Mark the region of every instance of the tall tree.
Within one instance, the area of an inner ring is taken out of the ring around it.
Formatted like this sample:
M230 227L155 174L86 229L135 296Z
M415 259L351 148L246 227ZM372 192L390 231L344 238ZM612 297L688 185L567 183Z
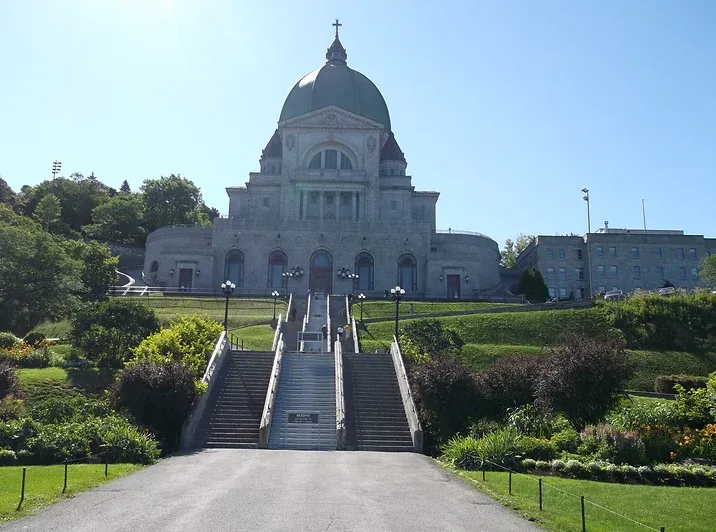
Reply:
M511 239L507 239L505 243L505 249L500 252L501 256L501 265L508 268L513 268L516 264L516 260L519 254L535 239L535 235L520 233L515 242Z
M95 242L86 243L80 240L74 241L70 240L64 244L70 256L82 264L82 269L80 277L84 286L85 297L93 300L102 297L110 286L116 283L117 277L116 271L118 264L118 257L113 256L110 250L106 245Z
M6 205L14 210L17 208L19 201L18 195L14 192L7 182L0 176L0 203Z
M703 285L712 288L716 288L716 255L712 255L706 258L705 258L702 264L700 276Z
M83 228L88 236L103 241L131 245L143 246L146 239L146 231L143 226L145 215L145 204L141 195L137 194L121 194L114 197L107 202L95 207L92 214L93 223Z
M529 268L523 272L518 285L518 294L524 295L527 300L532 301L542 302L546 301L549 296L549 290L545 283L542 275L540 271L533 268Z
M163 176L158 179L151 179L145 180L141 188L147 209L145 226L148 232L167 225L208 225L209 221L206 215L202 213L200 207L202 200L199 188L191 181L178 175L171 174L167 177Z
M61 202L55 195L50 193L42 197L34 211L34 216L37 221L42 224L45 231L53 232L57 229L58 223L61 219Z
M120 187L120 192L125 194L129 194L131 193L131 189L129 184L127 180L125 179Z

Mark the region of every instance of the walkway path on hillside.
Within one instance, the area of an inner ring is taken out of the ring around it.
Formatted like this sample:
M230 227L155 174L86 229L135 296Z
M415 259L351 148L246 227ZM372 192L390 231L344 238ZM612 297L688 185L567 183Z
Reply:
M212 449L193 454L172 457L133 475L104 485L53 506L32 517L0 525L0 530L10 532L33 530L47 532L167 532L306 531L398 532L417 531L447 531L534 532L540 530L437 466L426 456L408 453L266 451Z

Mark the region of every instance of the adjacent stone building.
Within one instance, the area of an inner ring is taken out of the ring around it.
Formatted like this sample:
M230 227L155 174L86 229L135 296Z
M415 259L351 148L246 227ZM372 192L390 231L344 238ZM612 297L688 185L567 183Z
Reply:
M415 190L407 170L407 160L396 139L387 106L378 88L365 76L347 66L347 54L337 34L327 53L325 64L299 80L285 99L276 130L261 154L258 172L250 172L247 184L226 187L229 198L228 217L214 220L212 227L165 227L151 233L147 238L144 277L149 285L187 289L217 289L225 278L236 283L236 293L261 294L275 290L340 292L359 291L369 296L382 294L397 283L415 297L485 297L504 293L500 287L499 249L496 242L483 234L436 230L436 208L439 192Z
M518 256L516 267L519 273L528 268L537 268L543 276L552 297L563 299L573 297L577 299L587 298L591 291L595 294L617 289L626 292L659 289L668 281L675 287L694 288L700 286L699 269L704 258L716 252L716 238L706 238L702 235L688 235L680 230L657 230L617 229L605 227L584 236L552 236L540 235Z

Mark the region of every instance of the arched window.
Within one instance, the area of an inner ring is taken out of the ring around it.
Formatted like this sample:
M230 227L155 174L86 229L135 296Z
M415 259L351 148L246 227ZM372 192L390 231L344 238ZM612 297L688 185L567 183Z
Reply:
M357 283L357 290L374 290L374 261L372 256L368 253L363 252L358 255L355 260L355 266L354 270L359 276Z
M229 280L235 284L238 287L242 286L243 280L244 258L242 253L238 250L231 250L227 255L225 261L225 265L224 280Z
M286 279L282 275L287 269L288 260L286 254L278 250L271 253L268 262L268 288L276 288L274 289L285 287Z
M409 254L404 254L399 258L398 265L398 282L399 286L407 291L417 291L417 267L415 258Z
M337 169L348 170L353 170L353 165L351 159L347 154L339 150L333 149L326 149L314 155L311 160L308 167L310 169L329 169L333 170Z
M151 264L150 269L150 273L153 273L158 272L159 268L159 265L157 261L153 261Z
M332 268L332 257L325 251L321 250L314 253L311 259L311 266L321 268Z

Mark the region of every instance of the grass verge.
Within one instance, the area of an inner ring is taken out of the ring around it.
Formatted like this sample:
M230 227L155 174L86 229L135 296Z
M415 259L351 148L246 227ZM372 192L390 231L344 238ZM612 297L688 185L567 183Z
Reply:
M17 509L20 500L22 477L22 467L16 466L10 466L0 467L0 522L25 516L36 510L81 492L142 469L144 466L132 464L110 464L108 468L108 477L103 476L105 469L103 464L71 464L68 469L68 477L67 492L63 495L64 471L64 465L42 466L28 466L26 475L25 498L19 511Z
M66 369L54 367L37 369L18 369L18 376L27 394L30 403L49 397L67 396L79 393L102 395L113 381L117 370L104 370L93 368L71 368Z
M493 308L518 306L518 304L510 303L474 302L430 302L420 301L412 302L408 300L403 302L398 309L401 316L410 316L409 309L411 303L414 305L415 315L446 312L465 312ZM392 301L367 301L363 304L364 318L393 317L395 314L395 303ZM356 316L360 317L360 305L354 305L353 312Z
M543 479L543 511L539 510L538 477L531 475L512 475L512 495L508 493L508 472L486 472L486 481L482 481L482 472L458 472L472 485L528 519L553 532L571 532L581 529L581 509L580 496L584 495L587 531L593 532L629 532L648 529L635 523L639 522L657 531L663 525L668 532L705 532L713 530L713 524L716 520L716 507L713 503L716 493L715 488L690 488L659 486L629 485L547 477ZM625 515L629 520L614 514Z
M268 325L254 325L230 330L230 332L238 337L239 341L243 341L244 348L249 350L264 351L271 351L275 330Z

